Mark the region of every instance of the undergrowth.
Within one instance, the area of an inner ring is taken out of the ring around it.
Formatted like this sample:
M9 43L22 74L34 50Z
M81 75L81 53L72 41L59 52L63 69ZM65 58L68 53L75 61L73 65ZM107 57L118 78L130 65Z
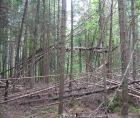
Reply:
M108 112L111 113L119 113L121 111L122 105L122 99L120 95L118 93L114 98L113 102L111 104L108 108ZM132 114L137 114L139 111L139 109L135 103L131 98L129 101L129 112ZM108 100L108 105L110 103L111 99L110 97Z

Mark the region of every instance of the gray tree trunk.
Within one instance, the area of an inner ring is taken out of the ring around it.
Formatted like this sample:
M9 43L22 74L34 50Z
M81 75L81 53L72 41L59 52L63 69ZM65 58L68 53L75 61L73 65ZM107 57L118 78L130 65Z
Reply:
M19 59L20 51L20 45L22 36L23 28L24 23L26 14L27 12L28 0L26 0L25 4L24 11L22 19L22 23L21 24L18 38L16 52L15 62L15 66L14 77L19 77L20 65ZM13 91L15 91L15 84L13 84Z
M121 113L122 118L128 118L128 71L126 70L128 65L129 56L128 55L128 49L129 51L128 46L129 44L127 36L127 29L126 25L127 27L126 12L126 1L124 0L118 0L118 6L119 18L120 34L121 50L121 55L122 71L122 78L124 78L123 82L122 83L122 98L123 104L122 108Z
M26 76L28 76L28 70L27 72L28 68L28 13L26 13L26 17L25 15L26 22L25 27L26 27L25 32L24 41L23 54L22 58L23 62L23 74ZM24 85L28 84L27 83L27 79L24 79ZM27 6L27 10L28 12L28 4Z
M71 0L71 59L70 72L70 80L74 79L73 78L73 0ZM70 86L70 90L72 90L72 83L70 81L69 88Z
M136 14L135 9L136 0L131 0L131 13L132 17L131 15L132 24L131 22L132 28L132 42L133 46L132 46L134 51L133 56L133 75L132 73L133 77L134 81L135 80L137 75L136 68L137 70L136 66L137 62L137 44L136 44L138 39L137 35L137 31L136 27L137 29L136 22L137 18Z
M65 46L66 32L66 0L62 0L62 9L61 24L61 33L60 48L61 48L60 51L60 58L59 62L60 66L59 64L60 73L60 77L59 92L59 105L58 114L62 114L63 112L63 101L64 87L64 79L65 75L64 77L65 67Z
M105 31L106 33L106 21L103 9L104 9L105 5L105 2L103 0L99 0L99 6L100 20L100 32L102 43L102 48L104 48L105 44L106 35ZM103 58L102 63L104 64L102 72L103 73L104 83L104 99L105 113L106 116L104 117L107 117L107 89L106 85L107 87L106 82L106 68L105 63L106 61L105 56L105 52L103 52Z
M46 65L46 70L43 71L45 71L45 75L47 75L46 79L45 80L46 84L50 83L49 82L49 75L48 77L50 70L50 64L49 66L50 58L49 60L50 56L49 57L50 53L50 48L49 50L50 42L50 29L51 31L50 26L50 22L51 24L50 20L51 16L50 15L50 0L49 0L47 4L47 36L46 40L47 38L46 43L46 51L45 49L46 53L46 63L45 67Z
M58 9L57 7L58 12L57 15L58 13L57 18L57 42L61 41L60 40L60 0L58 0L58 4L57 2L58 6ZM59 50L57 50L57 60L56 58L57 64L56 65L57 71L57 75L59 74L59 61L60 55L59 54ZM59 76L57 76L57 80L58 81L59 80Z
M113 27L112 23L113 25L113 4L114 0L111 1L111 6L110 19L110 34L109 43L109 47L108 60L107 74L107 78L110 78L111 80L111 71L110 71L112 68L112 42L113 32L112 31Z
M31 62L31 68L30 73L32 74L30 74L32 78L31 79L30 84L30 88L33 88L35 83L35 57L37 45L38 34L38 30L39 16L40 2L40 0L38 0L37 7L36 16L35 21L35 25L34 38L33 52Z

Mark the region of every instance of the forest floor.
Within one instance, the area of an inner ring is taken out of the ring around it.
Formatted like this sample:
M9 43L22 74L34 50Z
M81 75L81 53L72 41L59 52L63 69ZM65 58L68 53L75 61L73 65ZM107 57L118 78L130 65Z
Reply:
M48 102L38 103L34 103L26 105L19 105L18 101L14 102L13 102L6 104L4 104L0 106L0 118L62 118L62 116L58 116L58 103L56 102L51 102L55 105L48 104ZM96 111L95 111L98 107L99 106L95 103L91 103L91 100L92 96L88 96L84 101L78 100L77 99L75 104L74 102L74 106L68 106L70 105L70 101L64 103L64 109L63 118L105 118L104 116L104 112L103 108L100 108ZM108 113L108 118L121 118L119 111L118 113ZM133 114L129 113L129 118L140 118L137 114ZM82 102L84 103L82 104L78 104Z
M12 89L9 89L8 102L9 103L3 103L3 93L4 89L0 89L1 94L0 105L0 118L62 118L62 116L58 116L58 106L59 102L58 99L58 95L59 91L57 83L53 83L48 86L48 85L44 84L44 82L41 82L36 84L34 89L29 89L28 85L26 87L21 84L17 85L16 86L16 92L12 94ZM63 118L105 118L105 109L103 105L104 94L103 79L99 79L99 74L97 79L95 76L88 75L84 76L83 76L79 79L72 81L71 80L72 86L72 90L70 90L69 85L69 80L65 80L64 101ZM139 118L138 113L137 109L140 109L139 105L140 103L140 89L135 90L135 92L132 90L134 89L134 85L129 85L129 94L133 96L129 98L134 101L132 102L137 104L137 107L132 107L130 104L129 114L129 118ZM118 78L110 81L108 80L107 92L107 96L108 100L112 98L116 93L116 91L115 91L119 84L120 80L116 80L120 77L114 77ZM108 111L108 118L121 118L120 116L120 112L121 108L117 106L116 108L116 112L112 112ZM121 92L121 88L119 88L117 93L120 94ZM136 96L132 94L135 93L135 95Z
M52 91L53 90L45 92L37 94L36 94L29 96L23 97L19 99L16 99L7 103L3 104L0 105L0 118L62 118L62 116L58 116L58 100L52 98L57 98L57 91L55 94L54 90ZM102 101L102 99L104 94L102 93L95 93L97 94L92 94L75 98L76 97L71 97L64 100L64 109L63 118L105 118L104 115L104 110L103 106L101 107L99 107L101 103L98 102ZM108 118L121 118L119 112L115 113L108 113ZM82 93L84 91L90 91L94 88L88 87L90 88L84 88L77 91L78 92L74 91L73 93L74 95L74 92ZM131 114L130 112L129 117L130 118L140 118L137 114ZM107 95L110 96L114 94L114 92L111 92ZM69 92L65 93L68 94L69 94Z

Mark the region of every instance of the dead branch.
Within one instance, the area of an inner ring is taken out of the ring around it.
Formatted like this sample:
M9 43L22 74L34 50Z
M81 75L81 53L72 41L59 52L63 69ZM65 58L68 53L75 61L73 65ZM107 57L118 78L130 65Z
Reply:
M104 89L100 89L102 90L99 90L88 92L77 93L73 94L66 95L64 96L65 100L67 98L73 97L71 96L76 97L86 96L92 94L104 92ZM45 102L46 100L49 101L54 101L58 100L59 97L54 97L56 98L47 98L43 99L45 98L42 99L29 101L27 102L20 103L20 105L24 105L29 104L36 102ZM108 92L116 89L119 87L122 87L122 84L121 86L117 85L114 85L116 86L107 89ZM129 82L128 85L136 83L139 83L140 81L131 81L133 82ZM135 98L134 94L133 95ZM132 95L131 93L130 95Z

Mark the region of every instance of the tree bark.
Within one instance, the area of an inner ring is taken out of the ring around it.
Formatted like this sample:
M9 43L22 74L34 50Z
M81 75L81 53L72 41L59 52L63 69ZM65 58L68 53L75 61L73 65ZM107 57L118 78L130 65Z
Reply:
M24 23L26 14L27 13L28 1L29 0L26 0L25 4L24 11L22 19L22 23L21 24L18 38L16 52L15 62L15 66L14 77L19 77L20 65L19 59L20 51L20 45L22 36L23 28ZM13 85L13 93L15 90L15 82Z
M65 66L65 46L66 32L66 0L62 0L62 9L61 24L61 33L60 48L61 46L60 53L60 58L59 63L60 61L60 67L59 65L60 69L60 77L59 92L59 103L60 101L59 105L58 114L62 114L63 112L63 101L64 87L64 79L65 75L64 77L65 68L64 70Z
M58 6L58 8L57 9L58 11L57 16L57 42L59 42L60 38L60 0L58 0L58 4L57 2ZM59 54L59 50L57 50L57 65L56 63L57 69L57 74L59 74L59 61L60 55ZM59 79L59 75L57 78L57 82Z
M49 57L50 53L50 47L49 49L50 43L50 22L51 24L50 19L51 18L50 14L51 16L50 11L50 0L48 2L47 9L48 7L47 12L47 36L46 49L47 47L46 52L46 66L45 64L46 68L45 73L47 75L49 75L50 69L50 64L49 66L50 58L49 60L50 56ZM46 77L45 81L47 85L49 82L49 77Z
M28 71L28 13L26 13L25 17L26 21L25 28L26 26L25 32L24 41L23 54L22 58L23 64L23 75L28 76L27 69ZM23 82L25 86L27 84L27 80L25 79L23 81L25 82ZM28 3L27 5L27 12L28 10Z
M102 48L104 48L105 41L106 37L106 32L105 34L106 30L106 22L105 15L103 10L105 7L105 2L103 0L99 0L99 6L100 20L100 31L101 35L100 33L102 42ZM102 72L103 76L104 84L104 100L105 112L106 118L107 116L107 90L106 75L106 69L105 65L106 61L105 56L105 52L103 52L102 58L103 56L102 63L104 64Z
M136 79L137 74L136 70L137 58L137 52L136 54L137 50L137 39L138 41L137 37L138 39L136 32L136 26L137 28L136 24L137 16L136 17L135 6L136 0L131 0L131 16L132 14L131 18L132 24L131 22L132 28L132 43L134 52L133 55L133 71L132 75L134 80Z
M109 79L113 78L111 76L110 70L112 69L112 43L113 31L112 33L113 25L113 4L114 0L111 0L111 6L110 19L110 34L109 43L109 47L108 52L109 50L108 55L108 65L107 70L108 74L107 72L107 78L111 78Z
M122 80L123 78L122 82L123 80L122 85L122 98L123 104L122 108L121 113L122 118L128 118L128 73L127 69L129 57L128 56L128 46L129 42L128 44L127 33L127 29L126 25L127 27L126 12L126 1L124 0L118 0L118 6L119 18L120 34L121 50L121 55L122 71Z
M79 71L81 74L82 70L82 57L81 50L79 50ZM79 47L81 47L81 42L79 38Z
M74 79L73 78L73 0L71 0L71 59L70 72L70 80ZM72 85L71 81L69 85L70 89L72 89Z
M31 74L30 73L31 77L32 77L34 78L31 78L30 85L31 90L34 86L35 82L35 57L37 45L38 35L38 30L39 18L39 14L40 4L40 0L38 0L37 7L36 15L35 22L35 26L34 35L34 39L33 52L31 62L31 68L30 72Z

